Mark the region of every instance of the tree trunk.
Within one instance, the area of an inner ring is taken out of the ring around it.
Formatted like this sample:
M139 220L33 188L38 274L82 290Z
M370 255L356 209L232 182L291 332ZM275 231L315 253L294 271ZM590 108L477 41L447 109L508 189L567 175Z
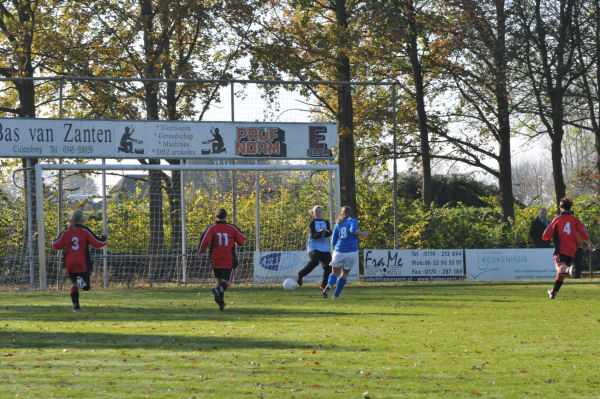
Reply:
M557 204L557 212L560 212L559 205L561 198L565 197L566 193L566 185L565 185L562 167L562 142L563 136L562 117L555 116L553 121L554 129L553 127L554 133L552 137L551 152L553 171L553 178L555 189L555 193Z
M504 8L504 1L496 1L497 39L494 54L496 69L495 83L496 87L496 91L495 96L497 101L499 154L498 160L499 164L499 187L501 195L501 203L503 220L514 219L514 206L512 182L511 152L510 143L511 139L510 134L510 114L508 96L507 83L506 46L505 42L506 28L506 14Z
M422 200L425 205L430 205L432 201L432 185L430 155L429 137L427 123L427 116L425 108L425 99L422 71L421 65L418 57L417 34L417 28L415 18L414 4L410 1L408 5L409 11L408 15L410 32L409 55L414 83L420 141L422 190Z
M356 198L355 179L354 137L353 114L352 91L351 85L337 85L338 106L337 110L339 143L339 154L340 182L341 195L342 206L350 206L356 214L358 214ZM351 43L347 43L347 39L343 33L337 46L336 65L337 80L348 83L351 79L350 61L348 55L342 50L346 46L351 45ZM348 26L347 19L346 4L346 0L336 0L336 21L338 26L345 31Z

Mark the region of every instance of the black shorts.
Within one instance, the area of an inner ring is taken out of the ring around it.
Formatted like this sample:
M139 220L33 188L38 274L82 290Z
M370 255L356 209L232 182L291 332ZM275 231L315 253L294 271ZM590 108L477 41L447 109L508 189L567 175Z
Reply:
M573 259L574 258L563 254L556 254L554 255L555 261L555 263L564 263L568 265L572 263Z
M226 281L232 281L233 279L233 269L227 269L215 268L213 269L214 275L215 277Z
M83 288L82 288L85 292L91 289L91 271L87 271L83 273L68 273L70 279L72 283L72 285L77 286L77 277L81 277L86 284L87 285Z

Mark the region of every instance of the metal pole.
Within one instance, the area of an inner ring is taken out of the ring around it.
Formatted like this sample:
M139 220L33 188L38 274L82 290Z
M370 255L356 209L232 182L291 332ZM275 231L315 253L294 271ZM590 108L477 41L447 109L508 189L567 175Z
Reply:
M257 169L255 172L255 250L258 254L260 251L260 173ZM255 162L258 164L258 161Z
M57 197L58 203L58 213L57 224L58 236L60 235L63 229L62 223L63 211L63 170L58 170L58 193ZM61 291L63 287L63 279L65 275L62 269L63 259L64 255L64 251L60 250L57 263L57 290ZM64 82L61 78L59 81L59 118L63 118L63 86ZM63 163L62 157L59 161L59 165Z
M106 170L102 170L102 195L103 233L104 237L108 235L107 224L107 206L106 183ZM108 288L108 270L108 244L103 247L103 285L104 289ZM102 164L105 165L106 164L106 160L102 158Z
M335 213L336 215L340 214L341 210L341 193L340 180L340 176L339 165L338 165L335 170L335 206L336 210ZM332 220L333 222L333 218L332 216Z
M36 186L37 199L36 204L37 211L36 214L38 222L37 224L38 242L39 275L40 285L40 290L44 291L47 289L46 274L46 264L45 241L44 211L43 206L43 194L42 171L40 164L36 164L35 168Z
M335 194L334 189L333 183L334 184L332 171L328 169L329 191L329 219L330 223L333 223L334 217L334 209L335 203L334 198ZM331 165L331 160L330 159L327 163Z
M232 209L232 223L237 226L237 172L232 169ZM235 123L235 114L234 109L235 111L234 90L234 84L235 83L231 82L231 121ZM236 159L232 160L232 164L236 164Z
M63 229L62 223L63 211L63 171L59 169L58 174L58 193L57 197L58 205L58 209L57 228L58 232L57 237L60 236ZM63 283L64 273L61 269L64 252L61 250L59 253L57 264L57 290L61 291L63 287ZM63 164L62 158L59 160L59 164Z
M397 192L398 177L397 172L397 131L396 112L397 114L396 105L396 87L395 84L392 88L392 99L393 121L392 131L393 135L393 196L394 218L394 249L398 249L398 215Z
M181 221L181 248L182 270L182 281L185 287L187 283L187 258L186 254L187 250L186 243L186 201L185 197L184 174L183 169L180 173L180 207L181 213L180 217ZM184 165L185 164L185 160L181 159L179 164Z
M27 216L27 241L26 250L29 266L30 288L33 291L35 287L35 277L33 257L33 222L32 195L31 190L27 191L27 187L32 187L27 183L31 181L31 160L26 157L25 162L24 178L26 183L24 185L25 189Z

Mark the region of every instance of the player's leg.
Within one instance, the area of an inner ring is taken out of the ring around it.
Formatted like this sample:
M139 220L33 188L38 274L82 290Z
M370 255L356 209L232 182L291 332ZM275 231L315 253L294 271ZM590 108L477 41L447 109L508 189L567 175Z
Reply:
M89 291L91 288L91 272L88 268L88 271L82 274L78 279L78 283L80 278L81 282L80 287L85 291Z
M314 270L314 269L319 263L319 255L320 251L319 251L314 250L309 252L309 260L305 267L301 270L298 272L297 281L298 286L302 286L302 281L303 277L307 275Z
M557 273L553 288L547 291L550 299L554 299L561 287L563 283L565 276L568 272L568 267L567 265L571 262L571 258L565 255L561 254L557 254L555 257L555 266Z
M344 264L342 274L337 283L335 291L332 299L339 299L342 291L347 281L347 278L351 269L356 266L357 260L358 258L356 253L346 253L344 257Z
M323 267L323 274L322 281L320 289L323 291L327 285L328 280L332 270L332 267L330 266L331 260L332 262L332 257L330 252L320 252L319 260L321 263Z
M70 294L72 301L73 306L72 308L74 312L78 312L80 308L79 301L79 294L77 280L78 274L69 272L68 274L71 282Z
M330 265L332 267L332 271L328 277L327 283L323 291L323 298L327 298L329 293L331 289L336 283L337 279L341 274L343 263L342 256L340 252L334 251Z

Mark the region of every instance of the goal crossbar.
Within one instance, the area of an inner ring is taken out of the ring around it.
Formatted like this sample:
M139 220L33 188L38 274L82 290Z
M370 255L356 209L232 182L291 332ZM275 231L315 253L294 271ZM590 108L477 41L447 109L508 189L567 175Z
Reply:
M253 171L257 172L266 171L297 171L301 170L316 171L327 171L330 175L329 188L333 194L332 203L329 211L339 213L340 208L339 165L330 163L319 165L293 164L276 165L272 164L167 164L136 165L118 164L48 164L40 163L35 165L36 191L36 215L38 221L44 221L43 176L42 172L47 170L64 171L72 170L85 171L97 171L103 173L102 199L104 216L106 216L106 192L105 175L106 171L122 170L159 171ZM43 222L37 222L39 275L40 290L47 290L46 253L46 247L45 226ZM259 235L259 196L256 195L256 234ZM181 190L181 201L185 200L183 180L182 179ZM182 234L185 234L185 217L182 217ZM185 255L185 244L181 250ZM108 273L104 267L104 274ZM258 188L258 176L256 182ZM331 174L335 175L332 180ZM185 236L182 241L185 243ZM183 179L183 173L180 178Z

